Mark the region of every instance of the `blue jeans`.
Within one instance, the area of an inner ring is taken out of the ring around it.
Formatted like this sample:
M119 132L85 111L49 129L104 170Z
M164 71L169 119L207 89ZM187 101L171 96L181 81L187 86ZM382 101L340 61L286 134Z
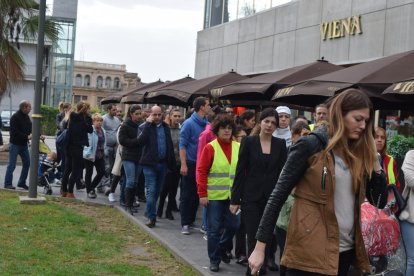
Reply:
M156 203L158 199L161 190L164 183L165 177L167 170L167 165L164 163L159 163L152 166L143 166L143 171L145 179L146 195L147 202L146 203L146 213L148 218L152 220L156 220Z
M400 224L403 239L406 251L407 261L406 267L406 271L405 275L414 275L414 224L407 221L402 221Z
M4 185L7 186L12 186L13 178L13 173L15 169L16 165L17 155L20 155L22 162L22 168L19 180L18 181L18 186L23 185L25 185L29 170L30 166L30 159L28 147L27 145L17 145L10 143L9 154L9 161L6 172L5 177Z
M127 160L123 160L122 162L124 171L125 173L125 188L128 188L133 189L137 187L139 175L140 175L142 168L136 160L136 162Z
M207 207L202 207L202 226L203 226L205 231L207 232L208 230L207 213Z
M234 215L229 211L230 200L210 200L207 206L207 222L208 228L207 232L208 238L207 242L208 244L208 254L210 259L210 263L215 264L219 264L221 261L221 252L226 250L226 244L228 244L230 240L232 240L240 224L240 215Z

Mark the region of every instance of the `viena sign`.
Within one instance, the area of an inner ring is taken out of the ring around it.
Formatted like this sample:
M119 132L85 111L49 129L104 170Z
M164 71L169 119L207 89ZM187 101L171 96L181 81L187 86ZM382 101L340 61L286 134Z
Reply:
M356 16L352 16L344 19L335 20L328 22L322 22L320 25L321 38L324 41L328 39L333 39L345 37L346 35L351 36L358 34L362 34L361 21L361 16L360 15Z

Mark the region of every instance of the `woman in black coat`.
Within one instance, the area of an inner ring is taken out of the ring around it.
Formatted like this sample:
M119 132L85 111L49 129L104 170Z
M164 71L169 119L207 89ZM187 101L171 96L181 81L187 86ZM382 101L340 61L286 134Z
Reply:
M276 183L284 165L287 157L287 151L284 140L272 136L273 131L278 127L278 114L273 108L267 108L260 114L260 123L254 131L253 129L253 135L247 137L242 140L240 148L239 157L236 173L232 189L232 193L230 209L234 213L241 209L242 219L246 228L248 248L248 256L253 251L256 243L255 236L268 199ZM254 136L255 131L260 133ZM261 270L265 270L264 266Z
M125 174L125 209L133 216L133 204L135 196L135 192L142 169L139 163L141 156L141 147L139 146L138 135L138 128L141 121L141 107L138 105L131 105L127 113L127 117L120 127L119 134L119 142L122 147L121 158L123 167Z
M62 181L61 193L62 197L74 198L73 189L76 182L79 181L82 175L83 165L83 146L89 146L87 133L92 133L93 129L92 124L92 120L89 114L90 106L89 104L81 101L77 105L77 112L71 112L67 125L69 140L68 144L65 150L65 169Z

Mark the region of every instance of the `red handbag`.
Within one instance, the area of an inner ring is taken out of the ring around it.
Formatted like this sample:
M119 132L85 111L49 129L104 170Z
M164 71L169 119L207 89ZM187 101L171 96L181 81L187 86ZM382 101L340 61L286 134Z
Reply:
M369 256L387 256L395 254L399 246L401 237L399 224L397 219L391 214L388 209L379 209L367 202L364 202L361 206L361 228L365 246Z

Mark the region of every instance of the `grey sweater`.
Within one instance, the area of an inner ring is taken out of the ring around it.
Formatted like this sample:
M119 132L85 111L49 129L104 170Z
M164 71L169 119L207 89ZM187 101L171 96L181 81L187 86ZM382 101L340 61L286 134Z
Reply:
M106 143L108 147L113 147L117 145L117 131L121 123L118 117L115 116L113 117L107 114L103 116L103 128L106 132L106 139L107 139Z

